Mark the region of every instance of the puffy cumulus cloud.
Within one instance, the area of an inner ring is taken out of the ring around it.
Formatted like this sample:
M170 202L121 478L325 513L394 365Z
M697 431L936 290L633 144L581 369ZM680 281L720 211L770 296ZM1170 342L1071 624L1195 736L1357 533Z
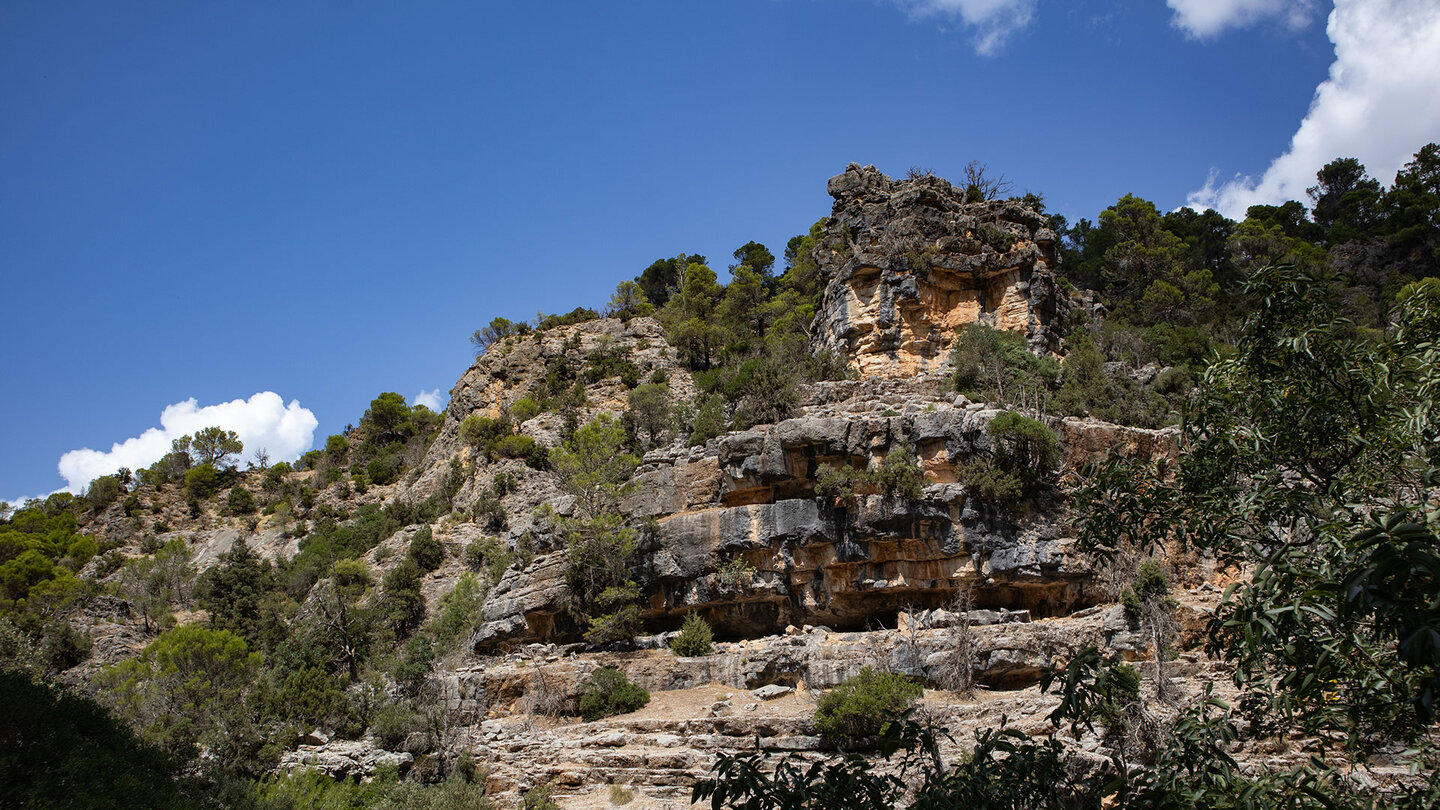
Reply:
M441 413L448 399L441 393L440 389L436 388L428 391L423 389L411 399L414 405L423 405L433 411Z
M94 478L116 472L121 467L137 469L151 465L169 452L172 440L213 425L235 431L244 445L246 455L263 448L273 461L292 460L311 447L318 421L312 412L293 399L287 406L278 394L268 391L255 394L247 400L236 399L228 402L200 407L194 398L167 406L161 413L159 428L150 428L140 435L115 444L106 452L84 448L65 453L59 460L59 472L67 481L67 491L79 494Z
M1277 19L1294 28L1303 27L1312 19L1315 9L1313 0L1167 0L1167 4L1175 13L1171 24L1198 38L1214 36L1227 28L1248 26L1267 19Z
M989 56L998 52L1011 35L1027 27L1033 18L1036 0L894 0L897 4L911 16L916 18L943 17L959 21L975 32L974 47L979 54Z
M1197 209L1214 208L1232 219L1242 219L1248 206L1307 199L1306 189L1315 184L1316 171L1339 156L1359 158L1373 177L1388 185L1419 148L1440 137L1440 94L1435 93L1436 77L1440 75L1440 4L1430 0L1337 0L1326 29L1337 53L1327 78L1317 89L1310 108L1287 148L1259 178L1240 175L1218 185L1213 174L1204 188L1190 194L1186 203Z

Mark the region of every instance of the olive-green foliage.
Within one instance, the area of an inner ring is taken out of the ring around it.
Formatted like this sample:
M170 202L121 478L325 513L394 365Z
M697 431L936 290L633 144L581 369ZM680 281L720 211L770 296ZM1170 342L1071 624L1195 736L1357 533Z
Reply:
M1384 334L1367 333L1343 317L1328 280L1297 267L1273 267L1259 272L1245 288L1257 307L1245 324L1234 355L1213 363L1198 385L1183 432L1181 456L1164 465L1115 457L1090 470L1076 497L1081 540L1102 560L1114 556L1116 543L1146 551L1181 543L1207 550L1223 561L1255 570L1232 589L1218 609L1208 647L1232 662L1246 701L1286 728L1343 739L1351 752L1434 732L1434 694L1440 694L1440 648L1417 641L1440 625L1436 603L1435 512L1417 502L1440 481L1434 394L1440 384L1440 358L1430 321L1440 309L1440 294L1407 303ZM1163 594L1164 578L1155 570L1136 583L1136 589ZM1274 526L1307 528L1276 533Z
M637 429L645 434L645 447L651 447L660 443L671 425L672 415L669 386L662 383L647 383L634 388L628 395L629 413Z
M568 442L549 451L549 460L563 490L577 498L577 505L585 516L594 517L614 507L628 490L630 477L639 463L637 456L625 451L627 438L620 422L603 413L576 431Z
M586 642L597 646L620 641L631 641L643 628L640 606L641 591L633 581L627 580L618 584L608 586L591 599L582 602L582 609L589 625L585 635Z
M112 808L194 808L195 797L186 796L176 776L177 766L163 750L140 739L102 707L57 685L45 684L14 670L0 670L0 787L6 807L64 810L105 810Z
M546 465L547 451L529 436L515 433L515 423L509 415L502 415L493 419L473 413L463 421L461 427L461 438L468 444L491 461L501 458L522 458L532 467L543 469Z
M454 588L443 598L439 612L430 629L441 651L450 649L473 629L480 616L480 610L485 593L477 577L468 572L461 575Z
M709 654L713 646L713 633L707 622L696 613L689 613L686 617L679 634L671 641L670 646L677 656L699 656Z
M629 348L618 347L607 349L599 349L586 356L586 365L583 373L585 381L592 384L609 377L619 377L626 388L635 388L639 383L640 371L630 357Z
M898 497L912 501L919 500L923 494L923 472L916 457L907 447L898 445L889 451L876 469L863 471L849 465L825 465L817 468L815 490L818 495L833 498L846 503L852 503L856 495L867 491L880 493L887 497Z
M92 481L87 489L84 497L94 512L101 512L116 500L125 492L124 486L116 476L109 475L100 477Z
M913 501L921 498L923 487L923 473L915 456L908 447L897 446L888 451L879 468L871 474L871 481L887 496L901 497Z
M692 429L687 443L691 446L701 445L725 432L726 428L724 413L724 399L719 394L700 395L696 408Z
M465 560L467 567L476 572L484 571L492 585L498 581L504 573L518 558L517 553L494 537L484 537L467 545L465 552Z
M422 576L420 567L408 557L386 573L383 579L381 609L397 637L405 637L417 627L424 614L425 606L420 586Z
M599 313L592 309L583 307L578 307L567 313L563 314L538 315L536 321L536 331L542 331L558 327L574 325L599 318Z
M431 499L418 504L410 504L393 501L382 508L371 503L360 507L351 519L340 523L328 518L318 519L313 532L300 541L299 552L289 565L288 574L291 595L301 598L314 582L328 572L332 560L360 557L405 525L431 522L438 516L441 505L437 500Z
M539 444L530 436L522 434L512 434L501 438L493 444L491 449L494 456L508 458L524 460L527 465L535 469L543 469L547 467L549 458L548 451L544 446Z
M387 750L399 750L408 734L424 730L423 718L411 709L399 704L387 704L377 711L371 721L370 730L379 744Z
M815 491L817 495L836 499L848 504L853 502L856 494L855 485L862 482L866 473L847 464L837 466L827 465L819 467L816 472Z
M523 423L539 415L543 410L542 406L531 397L521 397L510 404L507 410L508 415L517 424Z
M209 498L216 491L219 481L219 476L215 467L207 463L198 465L185 472L184 479L187 497L192 497L202 500Z
M93 680L98 695L128 721L143 729L145 739L166 745L173 754L188 759L198 753L197 745L206 744L220 761L233 763L247 753L237 749L236 722L244 708L243 697L262 663L260 654L251 652L243 639L225 630L214 630L193 625L172 628L146 647L139 659L128 659L102 670Z
M845 681L821 697L817 705L815 720L817 730L830 740L850 744L858 743L882 733L889 721L910 707L922 694L924 688L901 675L880 672L865 666L859 674Z
M951 356L954 372L952 383L956 391L970 398L996 405L1044 406L1060 370L1054 360L1037 356L1027 351L1024 334L997 330L985 324L971 323L959 332Z
M644 290L637 281L633 280L620 281L607 305L605 313L607 317L616 317L627 323L632 317L654 315L655 308L649 301Z
M211 628L234 632L253 644L257 642L261 628L262 608L265 594L276 587L277 581L270 562L259 558L242 539L220 556L219 563L205 570L197 581L194 594L197 605L209 612Z
M470 339L477 358L484 354L493 344L513 336L523 336L531 331L529 325L523 322L515 323L503 317L495 317L488 326L475 330Z
M230 467L229 460L243 452L244 447L235 431L214 427L208 427L196 432L191 444L191 453L198 464L206 464L219 468Z
M1067 353L1062 364L1062 384L1054 399L1054 406L1063 413L1079 416L1088 415L1115 423L1147 427L1158 427L1168 420L1173 405L1152 387L1141 386L1128 374L1112 375L1105 370L1103 357L1088 329L1079 329L1072 333L1066 340ZM1183 387L1177 394L1184 394ZM1178 379L1172 375L1169 380Z
M351 446L349 440L343 435L330 435L326 441L324 451L326 459L332 464L343 465L346 461Z
M429 636L424 633L417 633L406 640L402 647L400 656L392 662L391 676L400 687L407 698L413 700L418 697L431 673L437 651Z
M962 480L985 500L999 504L1009 503L1034 496L1051 477L1059 460L1058 442L1054 434L1042 422L1010 412L1005 412L992 419L987 428L992 447L989 458L971 460L959 470Z
M582 718L588 722L615 715L636 711L649 703L650 696L647 690L630 682L623 671L606 666L594 672L581 696L579 706Z
M251 514L257 511L258 507L250 490L239 484L230 489L227 499L227 508L230 514L238 516Z
M604 512L597 517L586 520L568 519L561 524L566 536L568 562L565 573L567 585L574 601L574 611L589 623L587 638L593 645L631 639L640 629L639 590L632 578L630 567L638 542L636 531L626 525L617 512Z
M55 588L70 590L78 586L69 570L59 564L69 556L78 563L94 539L76 532L76 515L70 510L48 510L40 501L32 501L0 523L0 611L9 612L23 609L34 588L53 593Z
M422 572L430 572L438 568L444 559L444 549L440 542L434 538L430 525L425 525L420 528L411 539L407 551L407 556L414 561Z
M275 671L274 675L281 680L278 687L266 693L265 708L268 718L285 722L299 723L305 730L329 723L343 717L349 708L342 680L321 667L302 665L299 669Z
M1111 665L1097 678L1096 687L1100 702L1098 708L1098 720L1112 733L1120 733L1128 726L1128 707L1138 703L1140 696L1141 676L1139 670L1127 663L1120 662Z
M378 486L383 486L393 483L398 479L403 466L403 460L397 452L387 452L371 460L366 466L364 471L369 481Z
M522 810L560 810L559 805L554 802L552 798L555 788L553 783L548 782L532 788L524 794L522 801Z

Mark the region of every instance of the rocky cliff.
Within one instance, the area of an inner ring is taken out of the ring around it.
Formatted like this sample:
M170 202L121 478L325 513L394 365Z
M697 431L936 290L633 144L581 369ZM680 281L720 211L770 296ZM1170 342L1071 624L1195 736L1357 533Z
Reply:
M967 201L965 192L930 174L895 181L871 166L850 165L845 172L829 180L828 191L835 201L823 244L815 255L827 284L813 333L815 347L836 351L863 375L902 377L937 369L944 364L958 328L976 321L1025 334L1032 351L1042 353L1058 351L1061 315L1068 305L1055 285L1056 235L1046 227L1046 217L1018 201Z
M678 443L646 454L623 510L636 525L646 525L634 570L646 589L645 620L652 633L677 627L685 613L697 611L723 636L735 638L778 634L788 625L815 624L850 630L894 622L899 611L942 607L966 588L980 608L1024 609L1037 616L1065 615L1100 598L1088 584L1090 570L1075 556L1062 500L1052 495L1005 507L984 502L957 480L956 467L991 450L986 425L1000 412L940 393L937 379L907 381L867 380L811 385L802 414L779 423L731 433L694 449ZM568 617L563 542L523 519L506 536L511 544L528 531L543 550L527 568L509 570L491 592L475 642L476 651L491 651L524 643L575 640L579 630ZM919 498L859 492L851 501L815 494L816 472L825 465L875 469L895 447L916 454L925 475ZM1077 465L1117 446L1147 456L1174 452L1173 433L1126 428L1088 420L1055 420L1067 464ZM563 513L570 505L551 491L549 503Z

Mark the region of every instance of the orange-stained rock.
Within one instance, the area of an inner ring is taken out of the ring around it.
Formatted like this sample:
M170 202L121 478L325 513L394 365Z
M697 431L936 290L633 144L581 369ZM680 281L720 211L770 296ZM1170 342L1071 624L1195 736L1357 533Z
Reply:
M1054 270L1058 263L1054 236L1045 216L1016 201L967 202L963 191L932 175L893 180L872 167L851 164L844 173L831 179L828 188L835 201L823 241L814 254L827 285L813 331L815 348L837 351L861 376L908 377L941 369L959 328L977 322L1025 334L1032 351L1046 353L1058 350L1060 316L1070 305L1055 285Z

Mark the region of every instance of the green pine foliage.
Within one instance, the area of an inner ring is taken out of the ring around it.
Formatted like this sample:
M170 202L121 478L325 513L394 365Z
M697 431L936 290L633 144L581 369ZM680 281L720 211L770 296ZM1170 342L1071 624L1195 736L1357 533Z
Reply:
M686 616L680 632L670 643L670 647L676 655L686 657L701 656L709 654L713 647L713 635L709 624L697 613L691 613Z

